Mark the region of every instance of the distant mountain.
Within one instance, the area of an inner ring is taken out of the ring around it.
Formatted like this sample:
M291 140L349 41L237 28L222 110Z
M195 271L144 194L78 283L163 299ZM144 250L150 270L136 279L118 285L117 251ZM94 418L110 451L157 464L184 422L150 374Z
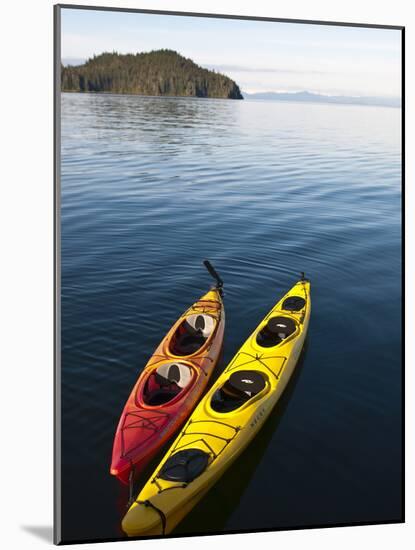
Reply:
M62 66L61 73L61 91L88 92L105 92L160 96L181 96L238 99L243 99L242 95L238 86L235 82L223 74L200 67L190 59L186 58L172 50L164 49L145 53L123 55L116 53L103 53L88 60L83 64L75 66Z
M244 99L251 99L303 102L324 103L346 104L367 105L381 106L398 107L402 106L399 98L395 98L362 96L331 96L304 91L301 92L269 92L249 93L243 92Z

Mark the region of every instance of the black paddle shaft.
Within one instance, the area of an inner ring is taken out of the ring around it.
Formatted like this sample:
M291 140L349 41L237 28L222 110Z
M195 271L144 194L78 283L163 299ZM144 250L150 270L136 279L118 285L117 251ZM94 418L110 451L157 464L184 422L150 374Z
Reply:
M212 265L208 260L204 260L203 262L206 268L212 277L216 280L217 284L217 288L220 289L222 288L224 283Z

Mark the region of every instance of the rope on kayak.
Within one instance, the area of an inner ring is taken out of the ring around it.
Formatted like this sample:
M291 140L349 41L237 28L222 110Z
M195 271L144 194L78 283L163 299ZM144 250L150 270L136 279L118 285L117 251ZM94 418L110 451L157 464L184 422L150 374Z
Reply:
M197 358L200 360L200 361L205 359L211 361L211 363L214 363L214 359L210 357L207 355ZM201 366L203 365L199 364L199 367L202 372L205 376L208 376L210 374ZM212 342L206 350L208 352L209 352L213 344L213 340Z
M203 423L216 423L227 427L234 430L236 432L240 431L240 426L234 426L222 421L216 420L194 420L190 419L188 423L190 426L190 424Z
M127 505L128 509L130 507L134 500L133 494L134 492L134 483L135 465L130 461L129 485L129 499Z
M207 449L208 448L212 455L214 459L217 458L218 455L213 449L203 438L198 438L200 439L194 440L190 443L193 445L197 443L201 442L206 445ZM169 455L169 459L175 452L178 452L183 449L189 448L190 444L186 444L181 447L176 447L171 451L173 452ZM183 434L186 435L193 435L193 431L191 434ZM202 435L198 433L197 433L194 435ZM230 442L226 441L226 444ZM210 435L212 434L208 434L206 435Z
M124 423L121 429L121 457L127 457L137 448L135 447L126 449L125 446L124 433L128 430L140 428L141 429L149 431L149 435L142 443L146 442L150 438L159 431L160 427L157 421L170 418L170 414L162 411L154 411L151 416L146 416L145 411L141 412L138 410L125 414ZM129 423L126 425L127 419Z
M157 480L157 477L155 477L150 481L153 485L154 483L157 487L158 493L161 493L170 490L181 488L186 488L188 484L188 483L185 482L178 485L177 485L166 487L163 488Z
M227 426L234 430L234 435L227 439L224 438L215 434L196 432L187 433L184 431L181 435L203 435L223 440L225 443L219 452L215 452L212 447L204 437L200 437L182 446L175 446L171 451L166 461L181 450L191 448L191 446L200 442L205 445L211 455L212 459L211 464L218 458L242 428L241 426L234 426L215 420L202 422L207 422L216 423ZM185 488L189 485L190 481L165 487L160 484L158 480L163 480L160 476L160 472L158 472L151 480L152 484L156 485L159 494L169 490Z
M167 458L166 462L174 455L182 450L192 448L192 445L199 443L203 443L208 450L212 458L211 463L216 460L229 444L236 436L241 429L241 426L233 426L224 422L216 420L211 420L207 421L189 421L189 424L206 423L220 424L234 430L233 436L226 438L217 434L206 432L186 432L186 429L181 432L181 436L188 436L192 435L198 437L182 446L177 444L172 448ZM169 490L183 488L185 488L190 482L181 483L172 486L164 487L157 481L164 479L159 476L160 472L156 472L158 473L151 479L151 483L156 484L159 493ZM218 451L214 450L207 440L207 436L224 442L222 449Z
M259 354L253 355L246 352L241 352L236 355L234 359L228 367L225 372L231 372L235 368L240 368L244 366L258 361L261 365L269 371L278 380L282 369L286 362L287 358L284 356L264 356L264 354L258 355ZM283 359L284 361L277 374L261 359ZM243 363L239 363L232 367L233 363L242 355L247 355L250 359Z
M162 526L162 535L165 535L166 525L166 521L167 523L166 517L163 511L154 505L149 499L142 501L135 501L139 504L141 504L145 506L145 507L149 507L153 509L159 514Z
M222 313L221 303L215 300L202 300L192 305L180 318L185 318L189 314L190 314L194 311L202 310L202 313L207 313L215 317L214 313L210 310L214 309L214 311L217 315L219 321ZM215 305L208 305L213 304Z
M191 435L204 435L220 439L228 443L233 439L231 438L226 438L222 436L219 436L219 435L207 432L192 432ZM204 441L203 438L202 441ZM206 442L205 443L206 445Z

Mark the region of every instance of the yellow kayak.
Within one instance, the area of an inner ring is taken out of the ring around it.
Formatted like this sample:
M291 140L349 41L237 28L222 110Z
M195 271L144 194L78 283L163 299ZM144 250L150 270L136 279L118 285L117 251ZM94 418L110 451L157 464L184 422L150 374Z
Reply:
M311 310L310 282L303 277L271 310L242 346L213 386L203 398L153 474L129 509L122 521L122 527L127 536L152 536L170 533L204 495L216 482L256 435L279 399L293 372L305 342Z

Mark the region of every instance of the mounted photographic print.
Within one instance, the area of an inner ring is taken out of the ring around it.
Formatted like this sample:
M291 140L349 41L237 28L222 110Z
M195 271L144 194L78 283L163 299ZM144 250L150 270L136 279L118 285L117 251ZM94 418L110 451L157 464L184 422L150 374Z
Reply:
M59 544L403 522L403 264L402 227L403 27L55 5L55 166L56 318L55 327L55 542Z

